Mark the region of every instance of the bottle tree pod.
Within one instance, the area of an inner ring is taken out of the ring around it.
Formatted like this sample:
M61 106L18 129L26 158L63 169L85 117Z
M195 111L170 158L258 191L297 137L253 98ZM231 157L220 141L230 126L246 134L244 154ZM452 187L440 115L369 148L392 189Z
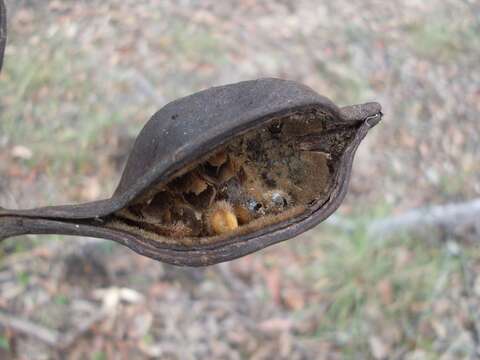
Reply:
M148 121L137 138L117 188L111 198L83 204L46 207L26 210L0 209L0 239L27 234L58 234L105 238L116 241L145 256L176 265L201 266L231 260L294 237L320 223L337 209L346 194L356 149L369 130L382 119L381 107L377 102L340 108L308 87L292 81L266 78L207 89L167 104Z

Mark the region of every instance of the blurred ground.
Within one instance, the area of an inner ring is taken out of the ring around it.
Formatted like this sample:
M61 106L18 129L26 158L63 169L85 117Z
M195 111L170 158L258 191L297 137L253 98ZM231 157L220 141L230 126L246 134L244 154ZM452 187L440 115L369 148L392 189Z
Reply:
M100 199L111 195L135 136L151 114L172 99L212 86L271 75L303 82L341 105L376 100L384 105L385 118L359 149L349 194L339 213L356 223L356 230L347 233L322 225L298 238L231 263L204 269L179 269L145 259L107 242L86 243L85 239L36 236L12 239L2 244L0 266L0 312L63 334L77 334L69 347L63 349L0 327L0 358L144 359L337 359L356 358L393 359L475 359L480 355L480 255L477 238L469 236L419 238L402 236L386 241L368 238L363 225L379 217L400 213L410 208L465 200L480 196L480 120L480 4L472 0L448 0L383 2L374 0L321 2L310 0L174 1L146 0L8 1L10 36L0 86L0 206L17 208ZM83 332L78 329L89 317L96 318Z

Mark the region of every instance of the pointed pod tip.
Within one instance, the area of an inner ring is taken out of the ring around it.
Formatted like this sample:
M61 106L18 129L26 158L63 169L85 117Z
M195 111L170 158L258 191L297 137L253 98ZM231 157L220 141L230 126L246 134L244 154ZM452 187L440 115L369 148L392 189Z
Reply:
M381 119L383 115L381 105L377 102L366 102L368 103L361 104L342 107L340 110L341 115L345 121L362 122L366 121L372 127L376 125Z
M365 119L365 121L370 128L374 127L375 126L382 120L383 114L380 110L379 112L374 115L370 116Z

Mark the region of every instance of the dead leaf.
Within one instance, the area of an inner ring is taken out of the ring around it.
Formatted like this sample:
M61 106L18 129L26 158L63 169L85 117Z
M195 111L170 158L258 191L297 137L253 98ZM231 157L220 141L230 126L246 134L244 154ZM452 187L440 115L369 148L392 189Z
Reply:
M369 343L372 354L375 359L386 359L389 353L389 348L387 344L379 337L375 336L371 336L369 339Z
M11 155L15 158L26 160L28 160L32 158L33 154L32 150L25 146L19 145L15 146L14 146L11 151Z
M132 289L126 288L111 287L104 289L98 289L93 292L94 297L102 301L104 309L111 312L114 312L120 303L122 301L133 304L145 301L145 299L143 295L137 291Z

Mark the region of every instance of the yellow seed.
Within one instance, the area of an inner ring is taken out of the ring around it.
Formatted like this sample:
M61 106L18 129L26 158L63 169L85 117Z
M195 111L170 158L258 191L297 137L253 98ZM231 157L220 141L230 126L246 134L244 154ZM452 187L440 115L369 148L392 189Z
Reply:
M217 234L221 234L229 232L235 230L238 226L238 222L236 216L232 213L226 211L220 210L213 214L211 221L212 230Z
M211 233L218 235L227 233L232 231L238 228L238 221L236 216L231 205L225 201L220 201L215 204L209 212L207 216L208 225Z

